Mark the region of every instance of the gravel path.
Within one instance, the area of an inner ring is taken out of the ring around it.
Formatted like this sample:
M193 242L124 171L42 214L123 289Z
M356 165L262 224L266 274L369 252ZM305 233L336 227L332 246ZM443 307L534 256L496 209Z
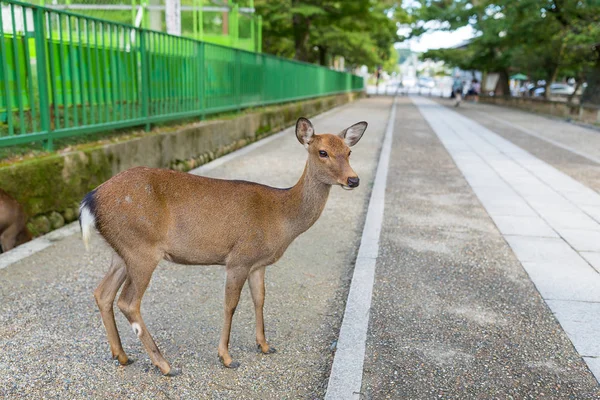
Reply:
M0 398L128 398L251 399L321 398L324 394L332 361L331 347L337 335L364 218L365 211L391 99L367 99L343 107L325 116L312 119L318 133L337 132L360 120L368 120L369 127L362 140L353 150L352 165L361 179L361 186L350 193L334 187L322 217L310 230L295 241L277 265L267 268L265 319L267 339L280 351L269 357L255 352L253 306L246 286L234 318L231 339L231 355L242 364L236 371L223 368L217 358L217 347L222 321L224 272L222 268L184 266L163 262L155 272L141 308L145 321L167 359L175 366L183 369L183 376L166 379L155 369L121 313L115 312L125 351L137 361L129 367L117 367L112 363L104 329L92 293L109 266L109 253L99 238L94 239L91 252L86 253L78 234L70 236L52 246L0 271ZM279 187L292 186L301 174L307 155L290 128L289 134L211 171L212 176L253 180Z

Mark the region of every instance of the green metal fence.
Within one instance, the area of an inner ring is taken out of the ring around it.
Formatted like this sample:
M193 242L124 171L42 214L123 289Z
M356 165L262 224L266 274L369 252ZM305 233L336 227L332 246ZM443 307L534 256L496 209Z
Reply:
M43 140L46 147L52 148L52 139L135 126L149 126L153 123L314 97L363 89L363 78L354 75L264 54L255 53L137 28L131 26L9 0L0 0L2 15L0 22L0 101L0 147Z

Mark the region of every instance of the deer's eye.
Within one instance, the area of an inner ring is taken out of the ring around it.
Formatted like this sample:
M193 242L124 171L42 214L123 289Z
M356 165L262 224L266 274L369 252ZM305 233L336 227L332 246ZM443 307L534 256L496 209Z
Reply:
M320 150L319 153L320 157L325 158L329 157L328 156L327 152L323 150Z
M350 156L352 152L350 151L349 150L348 157Z

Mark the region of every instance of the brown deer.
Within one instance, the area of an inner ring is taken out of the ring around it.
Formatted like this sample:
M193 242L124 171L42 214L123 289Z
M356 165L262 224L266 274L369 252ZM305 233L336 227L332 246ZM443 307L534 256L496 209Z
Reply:
M27 221L27 217L21 205L16 200L0 188L0 253L9 251L15 247L31 240L32 237L26 225Z
M113 303L119 288L124 285L117 304L142 342L152 361L164 375L172 376L181 372L169 365L152 338L140 314L142 297L161 258L187 265L226 265L224 322L217 353L225 367L236 368L240 364L233 361L228 351L231 323L244 283L248 280L256 315L256 343L264 355L276 352L265 340L263 316L265 267L277 261L294 239L313 225L322 213L332 185L339 185L347 190L359 186L359 179L349 164L350 148L359 141L367 127L367 122L359 122L336 135L328 134L316 135L309 119L301 118L296 122L296 138L305 146L309 155L303 174L296 185L288 189L280 189L245 181L213 179L175 171L137 167L120 173L86 195L81 204L80 221L83 239L87 247L93 226L114 250L110 270L94 293L108 337L112 355L122 366L131 362L123 349L114 319Z

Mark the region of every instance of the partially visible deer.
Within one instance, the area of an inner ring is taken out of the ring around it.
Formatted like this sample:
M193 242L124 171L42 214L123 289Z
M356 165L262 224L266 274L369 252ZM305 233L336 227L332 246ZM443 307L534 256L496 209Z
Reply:
M32 236L26 226L27 218L22 206L12 197L0 188L0 253L9 251L15 247L31 240Z
M367 127L367 122L359 122L336 135L328 134L316 135L309 119L301 118L296 122L296 138L308 150L308 159L303 174L296 185L288 189L280 189L245 181L213 179L174 171L138 167L120 173L86 195L81 204L80 221L84 243L88 245L93 226L114 250L110 270L94 293L107 333L112 355L122 366L131 362L123 349L114 319L113 303L119 288L124 285L117 304L142 342L152 361L165 376L177 375L179 370L172 368L160 352L143 321L140 311L142 297L160 260L164 259L182 264L197 265L226 265L224 322L217 353L225 367L236 368L240 363L233 361L228 351L231 323L244 283L248 280L256 315L256 343L264 355L276 352L265 339L263 316L265 267L277 261L294 239L313 225L322 213L332 185L350 189L359 186L359 179L349 164L350 148L359 141Z

